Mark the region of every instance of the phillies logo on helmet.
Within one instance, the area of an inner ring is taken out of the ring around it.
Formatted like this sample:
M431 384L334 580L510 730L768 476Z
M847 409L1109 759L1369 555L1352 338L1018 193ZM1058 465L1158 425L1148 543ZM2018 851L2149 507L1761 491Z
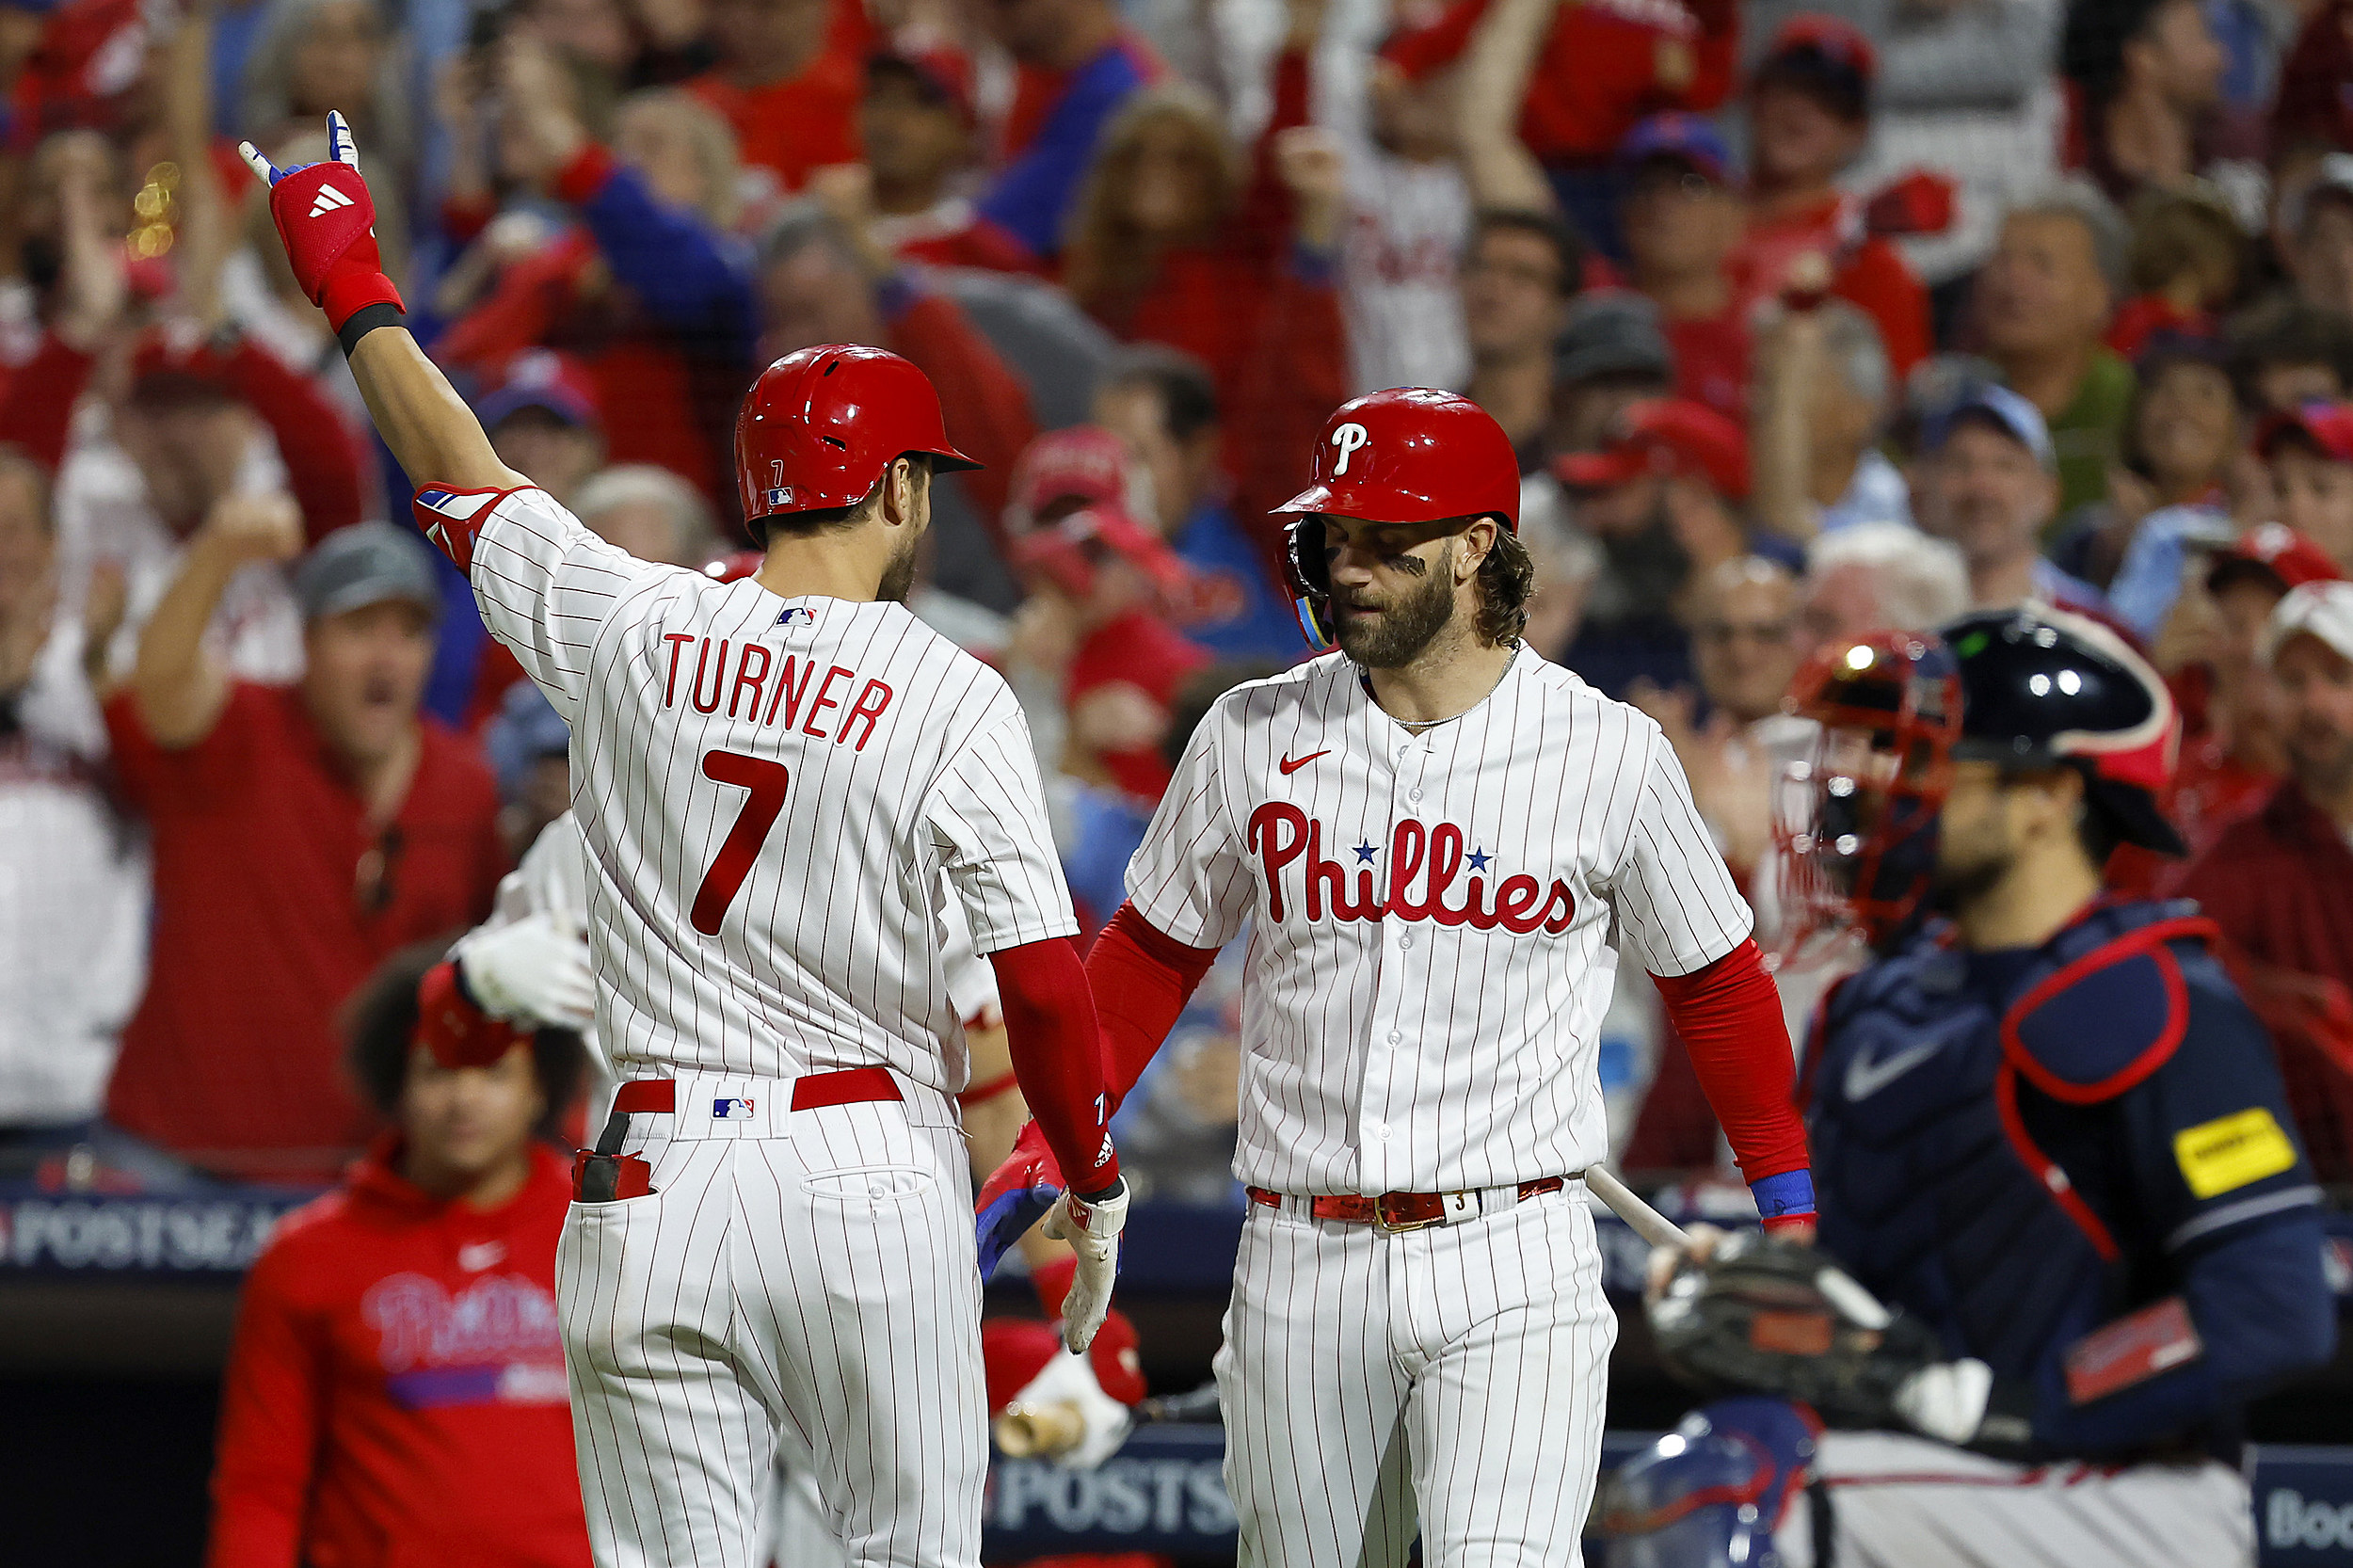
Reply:
M1369 437L1365 424L1352 422L1340 424L1332 433L1329 439L1331 443L1338 452L1338 459L1331 472L1336 476L1346 475L1353 454L1369 444Z

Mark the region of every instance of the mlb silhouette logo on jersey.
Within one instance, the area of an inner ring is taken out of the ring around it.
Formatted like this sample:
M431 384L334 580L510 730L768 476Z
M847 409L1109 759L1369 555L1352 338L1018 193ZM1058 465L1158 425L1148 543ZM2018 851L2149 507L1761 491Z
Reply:
M714 1120L744 1121L753 1118L755 1102L749 1098L714 1098L712 1115Z
M776 624L785 628L801 627L813 627L817 620L817 613L814 607L802 605L789 605L781 612Z

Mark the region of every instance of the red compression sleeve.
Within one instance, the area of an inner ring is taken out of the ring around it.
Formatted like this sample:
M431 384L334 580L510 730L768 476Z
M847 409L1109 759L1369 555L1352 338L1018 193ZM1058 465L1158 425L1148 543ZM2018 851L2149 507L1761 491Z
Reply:
M1104 1077L1115 1110L1125 1099L1174 1026L1190 997L1216 958L1216 951L1191 948L1158 931L1128 903L1123 903L1087 954L1084 968L1096 998L1117 1000L1100 1010Z
M1017 1080L1031 1112L1073 1192L1082 1195L1099 1192L1118 1179L1118 1162L1106 1129L1110 1107L1105 1094L1096 1013L1086 972L1069 938L1053 938L1003 950L989 955L1000 990L1009 1050Z
M1680 977L1655 977L1670 1017L1688 1050L1707 1098L1723 1128L1746 1180L1752 1183L1808 1165L1804 1130L1793 1106L1794 1063L1777 991L1753 938L1699 970Z

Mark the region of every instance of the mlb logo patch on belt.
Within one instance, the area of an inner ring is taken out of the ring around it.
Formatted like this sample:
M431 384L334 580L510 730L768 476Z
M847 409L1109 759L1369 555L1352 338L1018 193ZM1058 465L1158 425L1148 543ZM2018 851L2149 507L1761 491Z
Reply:
M712 1119L726 1121L741 1121L752 1119L754 1112L754 1100L747 1098L717 1098L713 1100Z

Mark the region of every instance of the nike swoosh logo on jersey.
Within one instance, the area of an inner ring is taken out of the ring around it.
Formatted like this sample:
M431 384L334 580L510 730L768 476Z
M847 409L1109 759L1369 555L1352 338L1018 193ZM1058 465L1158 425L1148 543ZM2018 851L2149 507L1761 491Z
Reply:
M1943 1048L1944 1041L1938 1040L1917 1045L1880 1059L1859 1057L1849 1063L1844 1078L1844 1092L1849 1103L1866 1099Z
M308 216L315 218L328 212L354 205L353 199L331 186L321 186Z
M1319 758L1329 754L1329 747L1296 759L1285 756L1278 760L1279 772L1286 776L1289 776Z

